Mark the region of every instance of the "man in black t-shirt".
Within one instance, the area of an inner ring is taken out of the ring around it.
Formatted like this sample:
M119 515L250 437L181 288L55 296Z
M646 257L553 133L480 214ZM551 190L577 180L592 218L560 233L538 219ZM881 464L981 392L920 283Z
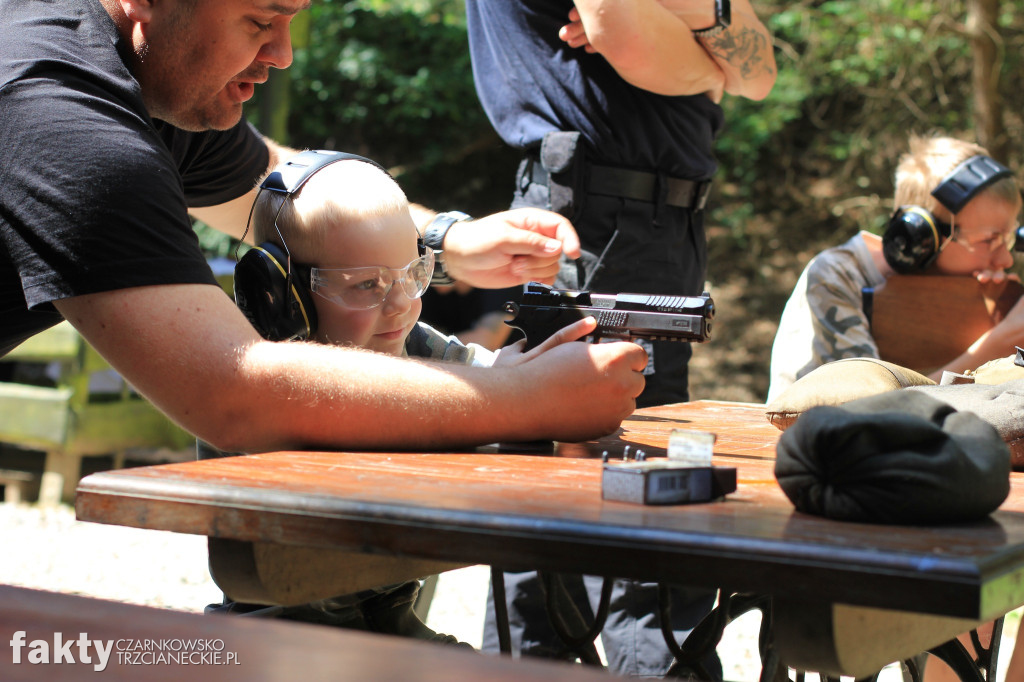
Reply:
M442 447L543 438L578 441L610 432L632 411L643 384L644 352L632 344L593 345L568 343L538 355L525 355L515 367L487 369L416 362L343 348L263 341L214 280L190 228L189 213L237 237L243 231L257 180L288 153L241 121L242 106L272 68L286 68L291 60L289 22L310 0L161 0L81 0L73 3L38 0L0 0L0 148L5 152L0 177L0 353L65 318L137 389L186 429L224 450L250 452L289 448ZM527 210L454 223L442 241L449 274L474 286L499 287L554 277L559 252L578 253L578 242L569 222L553 214Z
M768 95L776 76L771 37L746 0L635 0L625 3L600 0L467 0L467 21L476 88L482 104L500 137L524 154L516 178L512 207L535 206L554 210L571 219L581 234L582 260L564 257L556 286L607 293L633 292L670 295L698 295L704 287L707 253L702 211L716 166L712 145L724 122L719 102L725 92L758 100ZM656 619L656 586L616 580L603 641L611 669L620 674L662 677L671 661ZM506 574L513 645L525 655L570 657L546 620L539 586L532 574ZM639 406L688 401L689 344L663 341L644 344L650 358ZM674 592L673 620L678 637L713 603L714 594ZM601 584L588 578L586 591L580 576L563 577L583 614L597 608ZM496 648L497 634L488 627L484 648Z

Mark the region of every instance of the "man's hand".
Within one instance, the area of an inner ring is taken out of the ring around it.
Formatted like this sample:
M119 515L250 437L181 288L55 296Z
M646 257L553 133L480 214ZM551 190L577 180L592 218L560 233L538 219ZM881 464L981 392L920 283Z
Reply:
M550 420L546 426L530 430L527 438L547 438L571 442L587 440L612 433L636 408L635 402L645 386L643 373L648 361L647 354L640 345L630 342L606 343L562 343L517 365L515 371L522 371L523 378L506 384L511 387L519 381L529 382L534 392L535 407L541 416Z
M571 258L578 258L580 254L579 238L568 220L556 213L534 208L523 208L498 213L476 220L455 223L448 231L443 246L448 272L454 279L482 288L501 288L514 286L531 281L552 283L559 268L559 257L563 252Z
M584 440L609 434L635 410L635 400L645 386L643 374L648 362L647 352L638 344L627 342L591 344L574 342L594 332L598 322L592 317L587 317L561 329L531 351L522 353L523 340L502 348L494 364L496 368L514 367L525 372L535 391L535 398L542 414L552 416L553 422L547 427L555 430L549 436L546 430L538 429L530 437L552 437L557 440L570 441Z

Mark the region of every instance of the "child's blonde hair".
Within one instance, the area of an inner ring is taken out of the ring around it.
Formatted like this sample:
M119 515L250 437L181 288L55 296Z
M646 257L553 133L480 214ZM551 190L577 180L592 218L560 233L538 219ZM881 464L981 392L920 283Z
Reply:
M896 169L894 202L896 207L910 205L919 206L934 214L948 216L948 212L930 193L961 163L974 156L990 156L986 149L976 144L944 136L914 136L910 137L909 152L902 156ZM1020 194L1015 177L1006 177L998 180L983 190L1009 202L1020 202Z
M408 211L408 201L405 194L391 176L372 164L353 159L347 159L326 165L309 178L297 193L290 196L277 192L264 190L259 195L253 212L253 234L257 244L269 241L281 246L282 236L290 249L297 249L309 253L317 253L332 231L340 227L358 225L402 211Z

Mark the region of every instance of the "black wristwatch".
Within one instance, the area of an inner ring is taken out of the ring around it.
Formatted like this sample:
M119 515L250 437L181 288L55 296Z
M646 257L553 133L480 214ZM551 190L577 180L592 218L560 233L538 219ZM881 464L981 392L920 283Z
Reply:
M710 27L693 31L694 35L699 38L703 38L715 36L719 34L731 25L731 5L730 0L715 0L715 24Z
M472 220L470 215L457 211L450 211L437 214L425 228L422 237L424 244L434 252L435 264L431 284L442 285L452 285L455 280L448 275L443 248L443 241L450 227L457 222Z

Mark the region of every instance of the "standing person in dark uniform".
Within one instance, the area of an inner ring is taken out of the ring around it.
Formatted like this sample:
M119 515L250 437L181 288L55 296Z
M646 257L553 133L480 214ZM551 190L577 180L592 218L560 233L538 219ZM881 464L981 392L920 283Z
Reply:
M506 143L523 151L512 205L546 207L570 218L580 235L584 256L577 262L563 257L556 286L608 293L628 292L697 295L704 288L707 254L702 212L717 165L711 147L724 122L719 102L725 92L758 100L768 95L776 76L771 37L746 0L632 0L466 0L469 40L478 95L494 127ZM632 675L661 675L670 663L654 614L653 591L631 582L618 583L604 642L612 669ZM519 586L517 578L535 574L507 574L514 646L525 654L560 655L559 646L544 617L535 580ZM688 400L687 364L692 352L688 343L657 342L648 346L647 385L637 404L647 406ZM712 597L696 599L692 592L675 601L687 605L674 607L677 624L708 610ZM495 646L494 630L487 631L485 645Z

